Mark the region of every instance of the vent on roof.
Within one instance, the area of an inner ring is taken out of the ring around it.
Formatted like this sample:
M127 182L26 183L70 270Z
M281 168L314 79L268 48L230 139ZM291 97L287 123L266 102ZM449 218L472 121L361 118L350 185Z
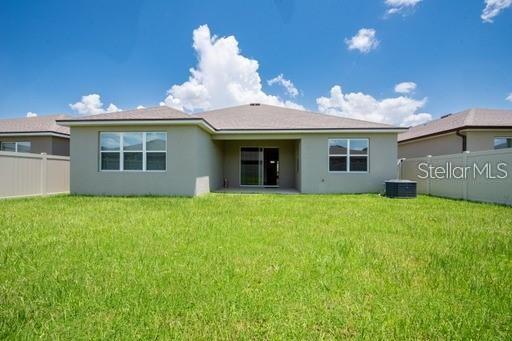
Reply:
M441 116L441 120L442 119L446 118L452 115L451 113L449 114L448 114Z
M250 106L260 106L260 103L250 103Z

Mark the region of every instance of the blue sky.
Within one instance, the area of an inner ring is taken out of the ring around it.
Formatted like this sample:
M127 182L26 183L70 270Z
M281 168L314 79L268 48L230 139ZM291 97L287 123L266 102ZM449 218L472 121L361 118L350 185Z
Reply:
M118 108L127 109L143 106L155 106L164 101L189 111L195 111L252 100L302 107L316 111L396 123L421 121L425 116L413 116L424 113L434 117L472 107L512 108L512 102L505 99L512 91L512 7L504 8L487 23L480 18L485 5L484 0L453 1L437 0L401 0L415 5L398 8L394 14L387 14L391 7L382 0L367 1L355 0L302 1L286 0L234 1L47 1L3 0L0 5L0 117L22 117L28 112L44 114L88 112L90 106L103 112L111 102ZM376 42L367 49L350 49L350 40L362 29L369 29ZM396 93L394 87L400 82L414 82L417 88L409 92ZM73 108L69 107L91 93L101 96ZM204 50L192 48L194 30L200 36L197 42ZM191 76L190 67L200 72L190 84L184 84ZM221 90L228 85L237 89L226 95ZM285 89L291 85L299 92L295 97ZM269 85L267 81L281 74L283 78ZM178 85L168 98L167 91L174 85ZM198 57L203 59L205 65L198 65ZM251 60L258 61L256 71Z

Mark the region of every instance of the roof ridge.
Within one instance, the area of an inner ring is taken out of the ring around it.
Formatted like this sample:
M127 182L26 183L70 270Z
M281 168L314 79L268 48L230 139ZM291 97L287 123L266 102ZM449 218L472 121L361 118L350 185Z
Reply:
M465 118L464 119L464 125L466 126L471 125L471 121L472 123L475 115L475 108L471 108L467 110L467 114Z

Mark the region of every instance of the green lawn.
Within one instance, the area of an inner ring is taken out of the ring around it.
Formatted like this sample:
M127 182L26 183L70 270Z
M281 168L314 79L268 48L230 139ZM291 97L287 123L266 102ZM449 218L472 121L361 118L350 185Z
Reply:
M232 338L399 338L430 339L441 338L512 338L512 208L427 197L407 200L388 199L373 195L210 195L199 198L112 198L67 196L0 201L0 338L88 339L93 338L185 338L189 339Z

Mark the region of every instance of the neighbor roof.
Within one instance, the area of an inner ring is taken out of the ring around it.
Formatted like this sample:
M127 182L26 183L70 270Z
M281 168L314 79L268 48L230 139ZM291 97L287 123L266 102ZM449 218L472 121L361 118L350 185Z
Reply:
M190 115L175 109L165 106L158 106L160 107L155 107L122 111L93 115L70 117L64 120L68 122L89 121L106 121L129 120L157 120L180 119L191 119Z
M99 125L104 122L110 124L121 124L125 121L130 122L144 121L139 124L150 124L160 120L160 124L175 121L190 121L200 124L211 131L220 133L224 132L245 131L278 131L317 130L361 130L365 129L388 130L404 129L384 124L371 122L335 116L282 107L260 104L248 104L189 115L177 110L164 106L153 108L142 109L95 115L76 117L58 122L66 125Z
M467 110L454 114L446 115L439 119L420 125L411 128L407 131L398 135L398 142L403 142L429 136L437 135L462 129L475 128L485 129L500 128L512 128L512 111L508 110L486 109L480 109L476 108Z
M66 119L68 117L64 115L51 115L49 116L41 116L20 118L12 119L0 120L0 134L5 135L13 135L22 134L26 135L35 134L48 134L69 135L69 128L57 124L56 120Z

